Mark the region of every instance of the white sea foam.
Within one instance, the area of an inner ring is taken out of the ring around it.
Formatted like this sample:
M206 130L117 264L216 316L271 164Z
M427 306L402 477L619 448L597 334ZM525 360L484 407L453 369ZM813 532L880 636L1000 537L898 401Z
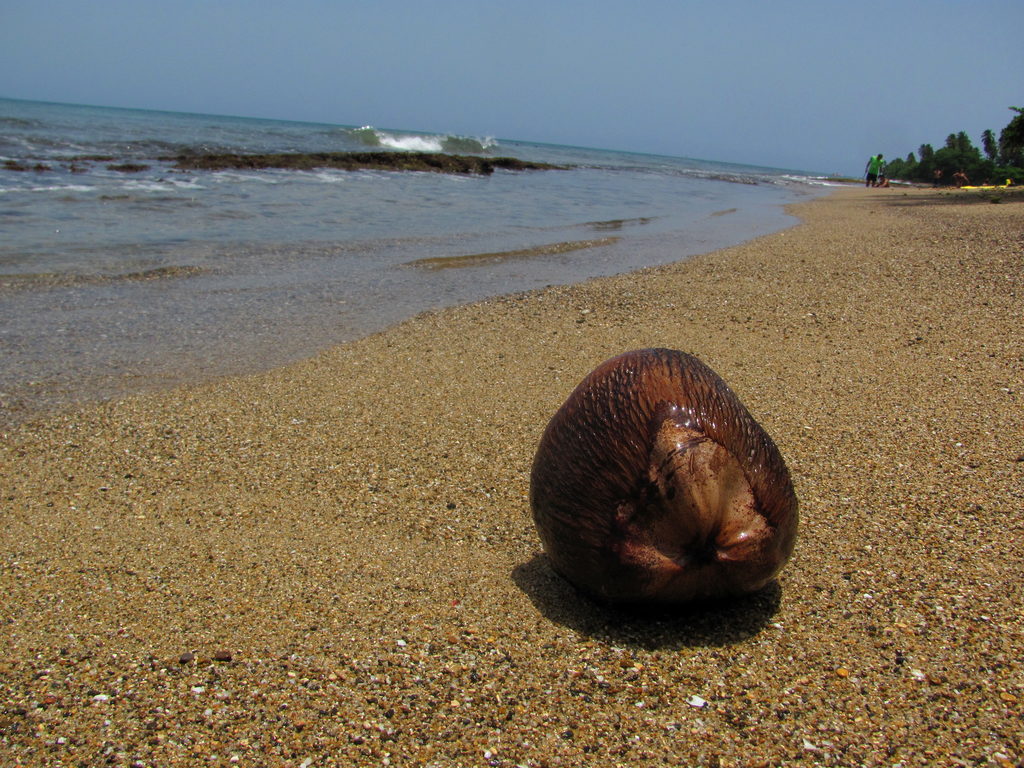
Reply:
M407 151L432 152L440 152L443 148L443 138L419 135L412 135L398 136L378 131L375 131L381 146Z
M176 188L181 189L206 189L203 185L195 181L173 180L169 182Z
M327 171L319 171L313 174L314 178L325 183L340 183L345 181L349 175L349 172L345 171Z
M212 181L222 183L230 183L241 182L248 183L252 182L266 184L278 184L281 180L279 176L272 170L259 173L245 173L233 171L216 171L209 177Z
M179 188L192 189L197 189L202 188L196 184L189 185L183 184L179 185L171 182L156 181L131 180L124 183L124 188L135 191L146 191L161 192L172 191Z
M125 181L124 185L126 189L131 189L137 191L169 191L175 188L174 184L170 184L165 181L139 181L134 180L130 181Z
M780 177L786 181L814 186L833 187L845 186L845 183L829 179L825 177L806 176L785 174Z
M31 187L27 191L36 192L86 192L95 191L98 187L85 185L58 185L50 185Z

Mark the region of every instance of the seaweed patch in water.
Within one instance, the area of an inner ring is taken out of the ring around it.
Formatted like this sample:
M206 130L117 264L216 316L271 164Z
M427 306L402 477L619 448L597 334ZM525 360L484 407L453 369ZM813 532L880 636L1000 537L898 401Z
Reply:
M611 245L619 241L620 237L608 237L603 239L562 242L522 249L499 252L472 254L447 257L432 257L419 259L405 263L403 266L407 266L434 270L456 268L482 266L511 260L524 259L540 256L560 254L580 250Z
M95 274L47 272L43 273L27 273L0 275L0 289L21 289L62 287L80 285L97 285L121 282L139 282L190 277L209 272L206 268L190 265L158 267L120 274Z
M625 226L644 225L649 224L655 217L634 217L636 218L605 220L607 221L595 221L589 222L585 225L597 231L615 231L623 229Z

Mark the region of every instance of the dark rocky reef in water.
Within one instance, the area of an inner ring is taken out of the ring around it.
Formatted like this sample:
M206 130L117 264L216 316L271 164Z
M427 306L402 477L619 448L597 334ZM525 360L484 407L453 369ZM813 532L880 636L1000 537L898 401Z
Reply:
M51 170L50 166L40 163L30 166L15 160L5 160L3 166L5 170L20 172L24 172L33 171L39 173L45 172Z
M239 169L254 170L272 168L299 170L330 168L345 170L380 170L413 171L459 174L489 175L497 169L514 170L541 170L564 169L564 166L525 161L509 157L482 157L439 153L382 151L377 152L272 153L268 154L185 154L163 159L171 161L181 170L216 170Z
M150 169L150 165L126 162L124 163L107 165L108 170L126 173L139 173Z

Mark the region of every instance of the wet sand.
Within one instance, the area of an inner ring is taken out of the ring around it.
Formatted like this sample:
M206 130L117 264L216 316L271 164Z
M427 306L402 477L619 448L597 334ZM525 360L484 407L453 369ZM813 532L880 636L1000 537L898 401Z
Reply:
M6 430L0 455L0 492L4 497L0 575L0 761L4 765L380 765L493 766L650 765L1017 765L1024 757L1024 628L1020 546L1024 538L1024 357L1020 322L1024 282L1020 196L994 205L975 195L852 188L794 208L803 225L679 264L440 311L287 368L75 410ZM577 594L549 570L528 516L528 472L544 423L585 373L612 354L644 346L670 346L696 354L722 375L775 440L789 464L801 504L801 528L794 558L772 587L748 599L653 614L608 609Z

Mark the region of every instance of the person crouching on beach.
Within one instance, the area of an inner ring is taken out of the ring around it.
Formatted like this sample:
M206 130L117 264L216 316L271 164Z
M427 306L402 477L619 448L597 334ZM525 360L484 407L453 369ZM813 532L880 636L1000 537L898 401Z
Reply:
M883 168L883 156L880 152L879 154L870 158L866 166L866 187L878 186L878 178Z

